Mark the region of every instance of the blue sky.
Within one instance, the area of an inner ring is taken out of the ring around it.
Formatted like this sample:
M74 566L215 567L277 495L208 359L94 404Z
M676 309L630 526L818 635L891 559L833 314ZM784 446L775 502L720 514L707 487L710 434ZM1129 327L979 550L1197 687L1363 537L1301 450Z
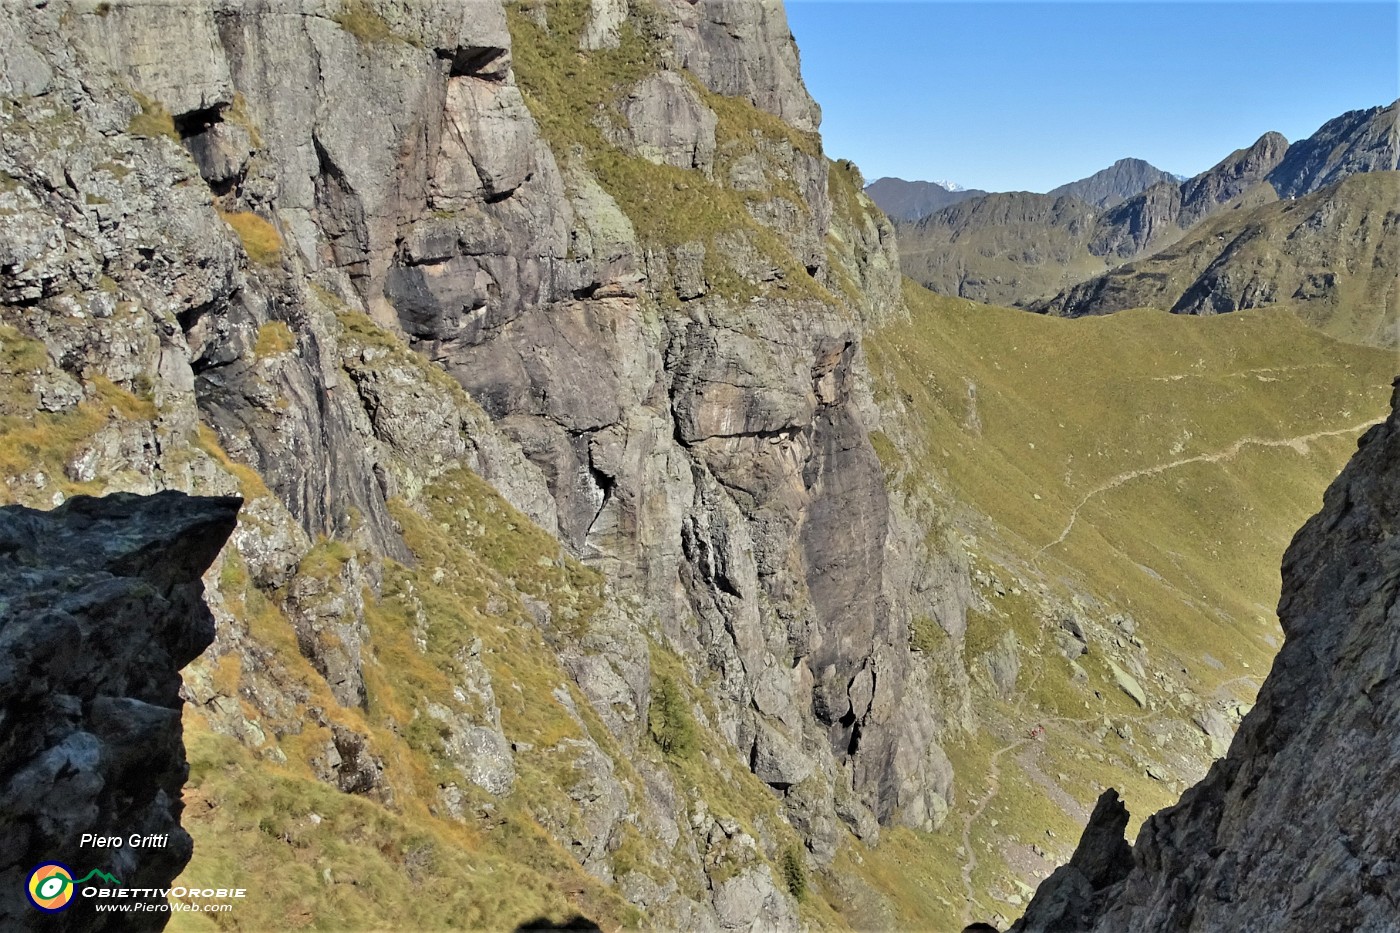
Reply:
M909 179L944 179L987 190L1047 190L1132 155L1168 171L1193 175L1273 129L1295 142L1343 111L1389 103L1400 95L1400 4L1389 2L1041 2L883 2L879 0L786 0L789 22L801 52L804 78L823 110L822 131L829 156L854 159L869 181L888 174Z

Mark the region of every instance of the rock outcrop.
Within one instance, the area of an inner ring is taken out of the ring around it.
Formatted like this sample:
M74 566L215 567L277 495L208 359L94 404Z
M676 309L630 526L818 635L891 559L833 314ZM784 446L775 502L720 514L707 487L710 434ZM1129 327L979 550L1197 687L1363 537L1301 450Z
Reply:
M1269 181L1281 198L1291 198L1307 194L1337 182L1346 176L1358 173L1395 170L1400 167L1400 99L1387 106L1351 111L1328 121L1315 134L1291 147L1284 158L1268 175Z
M1043 884L1015 931L1233 931L1392 930L1400 903L1400 844L1392 830L1400 816L1394 791L1400 772L1394 737L1400 725L1400 617L1400 536L1400 394L1398 390L1390 418L1363 436L1358 452L1326 493L1322 510L1300 530L1285 556L1279 613L1287 638L1253 710L1246 716L1225 757L1174 806L1146 820L1128 859L1121 833L1127 816L1108 798L1102 801L1073 859Z
M46 513L12 505L0 509L0 784L0 922L6 929L81 930L155 930L164 927L169 913L154 911L116 915L96 913L91 899L80 897L60 915L41 914L24 900L28 874L38 864L57 860L80 872L99 867L129 888L167 888L191 858L191 838L180 826L182 788L188 775L181 725L181 670L214 640L214 621L204 602L202 576L233 531L241 500L164 493L149 497L120 493L103 498L77 497ZM104 848L80 845L83 834L123 840L120 846ZM132 835L164 837L165 845L145 849L127 844ZM163 897L145 896L139 902L164 905Z
M266 760L301 767L341 791L388 804L418 791L394 760L425 755L437 782L423 795L434 819L468 821L512 796L529 770L580 774L533 812L590 877L614 884L659 923L738 926L752 903L777 925L792 923L797 906L770 867L800 830L802 858L828 865L847 827L873 842L882 823L932 828L946 811L952 777L938 740L950 726L908 641L916 614L961 636L960 564L919 544L921 533L889 498L869 436L878 419L861 340L870 329L903 313L892 228L861 193L858 171L826 160L780 3L484 3L311 0L301 4L56 3L0 10L7 87L0 115L0 404L51 429L4 478L7 499L50 506L79 491L180 489L245 495L249 504L211 601L221 632L186 684L209 728ZM782 816L716 833L701 788L680 785L655 742L656 652L675 656L678 718L711 736L706 769L736 767ZM570 739L511 713L529 678L493 655L490 636L512 626L545 656L531 683ZM437 680L385 683L385 605ZM667 839L665 878L624 870L626 839ZM747 838L742 874L714 853ZM473 631L441 650L446 616ZM495 588L453 590L462 566Z

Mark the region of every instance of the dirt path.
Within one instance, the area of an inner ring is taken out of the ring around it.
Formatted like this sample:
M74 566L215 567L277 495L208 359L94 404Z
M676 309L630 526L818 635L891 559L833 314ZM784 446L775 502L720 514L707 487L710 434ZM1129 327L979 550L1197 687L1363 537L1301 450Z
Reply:
M961 836L961 842L965 855L961 873L965 894L964 904L962 910L962 925L966 926L973 921L973 906L976 902L972 880L972 876L978 864L976 852L971 839L972 827L999 792L999 761L1001 756L1025 744L1030 738L1023 738L994 751L991 756L988 772L988 791L965 819Z
M1043 730L1038 738L1032 738L1030 733L992 752L988 766L986 791L963 821L960 839L964 854L961 877L964 893L961 921L964 926L976 919L972 913L977 902L972 878L978 864L977 854L972 842L973 827L1000 793L1000 760L1005 754L1029 745L1026 754L1019 756L1017 760L1023 774L1037 783L1050 799L1063 810L1083 822L1087 822L1088 811L1040 770L1038 761L1045 739ZM1059 715L1046 715L1042 710L1032 717L1026 717L1026 701L1046 668L1042 665L1034 668L1032 674L1018 692L1013 728L1020 729L1015 720L1034 721L1042 728L1050 724L1083 728L1087 724L1102 718L1102 712L1082 717ZM1041 619L1033 651L1039 656L1049 643L1052 623L1048 616ZM1162 708L1118 717L1138 724L1148 722L1162 714Z
M1063 543L1073 529L1080 511L1095 497L1120 487L1133 480L1145 477L1158 475L1175 468L1195 463L1214 463L1233 459L1247 446L1274 447L1289 447L1301 453L1306 453L1306 445L1309 441L1350 434L1357 434L1384 419L1372 419L1354 426L1279 439L1269 439L1250 436L1242 438L1223 450L1179 459L1148 467L1121 473L1087 493L1073 509L1068 522L1057 538L1039 550L1043 553Z

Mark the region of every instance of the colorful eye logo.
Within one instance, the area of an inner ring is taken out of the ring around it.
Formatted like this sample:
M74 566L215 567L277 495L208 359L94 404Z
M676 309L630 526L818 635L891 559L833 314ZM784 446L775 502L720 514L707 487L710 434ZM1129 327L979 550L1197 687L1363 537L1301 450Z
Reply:
M71 869L60 863L46 863L37 867L30 873L27 884L27 895L34 907L42 911L52 913L60 912L70 906L74 895L74 885Z

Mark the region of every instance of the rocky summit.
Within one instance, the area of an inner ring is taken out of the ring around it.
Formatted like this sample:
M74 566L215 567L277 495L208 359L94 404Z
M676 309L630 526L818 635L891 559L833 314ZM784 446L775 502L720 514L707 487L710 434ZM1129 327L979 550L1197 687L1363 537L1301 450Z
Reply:
M979 208L980 199L910 218L891 212L900 227L902 267L907 275L943 294L1069 314L1100 313L1144 305L1164 308L1160 298L1130 303L1086 297L1118 274L1123 264L1174 256L1208 228L1220 234L1207 220L1238 223L1240 214L1281 199L1286 201L1334 188L1350 178L1394 171L1397 166L1396 104L1353 111L1328 121L1311 136L1292 145L1278 132L1265 133L1251 145L1235 151L1204 172L1182 181L1138 160L1122 160L1110 168L1042 195L990 195L987 207ZM1348 274L1366 268L1365 260L1346 261L1314 255L1305 265L1310 273ZM1370 243L1375 237L1347 235L1339 248ZM996 200L1016 197L1032 209L1008 210ZM1384 223L1383 207L1376 223Z
M76 497L47 513L13 505L0 508L0 720L5 726L0 748L0 922L7 929L62 930L147 930L164 928L168 913L146 913L104 917L82 898L71 909L50 917L26 902L26 885L34 867L66 855L66 864L78 873L99 866L129 888L167 888L190 859L193 843L180 824L182 789L188 774L181 724L180 670L208 647L214 636L214 621L204 602L201 577L232 532L241 501L164 492L149 498L122 492L102 498ZM133 836L156 843L140 850L126 844ZM121 846L96 847L93 839L120 840ZM150 893L143 902L164 901Z

